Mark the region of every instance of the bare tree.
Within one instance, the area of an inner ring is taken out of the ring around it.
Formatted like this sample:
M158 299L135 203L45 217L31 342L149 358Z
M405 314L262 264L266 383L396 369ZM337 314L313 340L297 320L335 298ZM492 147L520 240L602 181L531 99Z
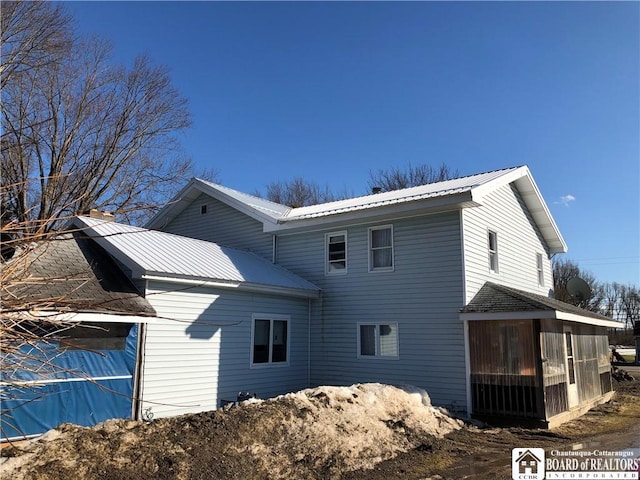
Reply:
M430 165L424 164L416 166L408 164L406 168L393 167L379 170L375 173L370 171L369 176L368 186L370 190L379 189L382 191L390 191L433 183L460 177L458 170L452 170L443 163L440 167L436 168Z
M593 312L602 313L606 295L603 285L598 282L592 273L581 270L577 263L567 259L553 259L554 298L559 300ZM586 282L590 288L590 294L585 298L574 298L567 290L567 282L571 279L576 277L580 278Z
M285 181L272 182L267 185L265 198L271 201L294 208L306 206L333 201L339 198L331 192L328 186L323 187L316 183L307 181L300 177L296 177L291 180ZM261 192L256 192L256 196L261 196Z
M4 1L0 10L0 22L2 53L0 64L0 89L4 87L15 74L24 74L30 71L41 69L57 62L60 57L69 49L71 43L70 26L70 17L65 14L62 7L49 2L37 1Z
M187 102L172 85L166 68L154 65L146 56L137 57L129 68L112 63L112 46L99 38L72 39L67 30L67 18L59 5L16 2L5 15L3 3L3 42L14 42L9 59L3 63L2 146L0 163L4 193L2 201L2 224L12 222L34 232L36 228L46 231L56 228L60 218L85 211L92 207L121 213L130 221L135 221L144 211L160 204L192 175L192 162L180 155L178 134L191 124ZM40 37L41 30L39 22L47 12L58 19L49 26L53 33L38 48L30 51L22 45Z

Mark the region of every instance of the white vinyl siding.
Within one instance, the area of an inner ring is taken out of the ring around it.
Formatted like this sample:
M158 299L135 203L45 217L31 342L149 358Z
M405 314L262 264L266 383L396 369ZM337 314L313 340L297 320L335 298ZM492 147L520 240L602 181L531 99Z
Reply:
M519 193L515 187L507 185L485 196L482 201L482 205L463 209L461 213L463 228L466 294L465 303L469 302L487 280L531 292L546 295L550 292L548 286L552 285L551 266L546 245ZM497 273L491 272L488 267L487 234L490 230L498 233L497 243L499 267ZM539 284L537 263L531 260L542 251L543 273L543 285Z
M464 330L459 318L459 310L463 305L461 242L458 211L393 221L394 275L369 274L369 227L385 226L386 223L348 226L348 276L325 276L324 234L334 231L282 235L278 237L278 263L291 271L316 284L322 289L322 298L314 304L312 312L311 359L311 384L334 384L347 385L360 382L405 383L427 389L434 403L458 410L466 409ZM358 361L358 323L375 324L398 324L398 358L391 362L379 356Z
M208 241L239 249L251 251L269 260L272 260L273 244L272 235L264 233L262 223L207 195L201 194L176 217L170 223L160 230L167 232ZM205 213L201 213L204 207Z
M219 407L222 401L235 401L239 391L249 391L265 398L309 387L308 370L308 340L309 304L307 299L290 298L214 288L185 288L153 281L147 288L147 298L157 311L161 320L145 326L145 344L142 367L142 411L150 408L155 418L212 410ZM282 319L283 311L288 319L287 368L251 368L252 320L257 311L262 318Z
M347 274L347 233L345 230L340 232L334 232L325 234L326 254L326 275Z

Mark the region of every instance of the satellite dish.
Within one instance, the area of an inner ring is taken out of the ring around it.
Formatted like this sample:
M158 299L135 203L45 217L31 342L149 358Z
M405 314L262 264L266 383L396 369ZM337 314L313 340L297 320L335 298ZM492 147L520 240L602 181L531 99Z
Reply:
M575 299L579 301L583 301L591 296L591 289L587 282L582 279L578 277L573 277L567 281L566 288L567 292Z

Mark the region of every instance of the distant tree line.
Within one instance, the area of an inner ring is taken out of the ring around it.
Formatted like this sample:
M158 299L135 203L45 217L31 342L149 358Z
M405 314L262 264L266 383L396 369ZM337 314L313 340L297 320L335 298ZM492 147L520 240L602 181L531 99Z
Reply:
M632 329L635 321L640 321L640 287L633 285L614 282L599 282L592 273L581 269L577 263L568 259L561 259L553 261L554 298L580 307L593 312L602 314L622 323L625 329ZM582 278L589 286L590 292L586 298L574 298L567 290L567 282L574 277Z
M460 173L444 164L437 167L427 164L422 164L415 166L409 163L405 168L394 166L369 172L369 178L367 184L367 191L373 193L386 192L448 180L459 177ZM295 208L340 200L353 197L353 193L346 190L334 191L327 185L321 185L315 182L298 177L288 180L275 181L266 185L264 193L258 189L254 194L268 200Z

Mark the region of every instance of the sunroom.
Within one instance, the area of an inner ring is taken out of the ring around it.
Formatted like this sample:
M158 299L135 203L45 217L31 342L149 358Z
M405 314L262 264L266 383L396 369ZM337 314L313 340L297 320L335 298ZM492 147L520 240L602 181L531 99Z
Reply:
M551 428L583 414L595 405L608 401L613 395L611 380L607 329L620 327L618 323L608 318L550 298L487 282L468 305L461 310L461 318L464 322L467 346L468 394L468 409L472 417L493 423L508 424L521 424Z

